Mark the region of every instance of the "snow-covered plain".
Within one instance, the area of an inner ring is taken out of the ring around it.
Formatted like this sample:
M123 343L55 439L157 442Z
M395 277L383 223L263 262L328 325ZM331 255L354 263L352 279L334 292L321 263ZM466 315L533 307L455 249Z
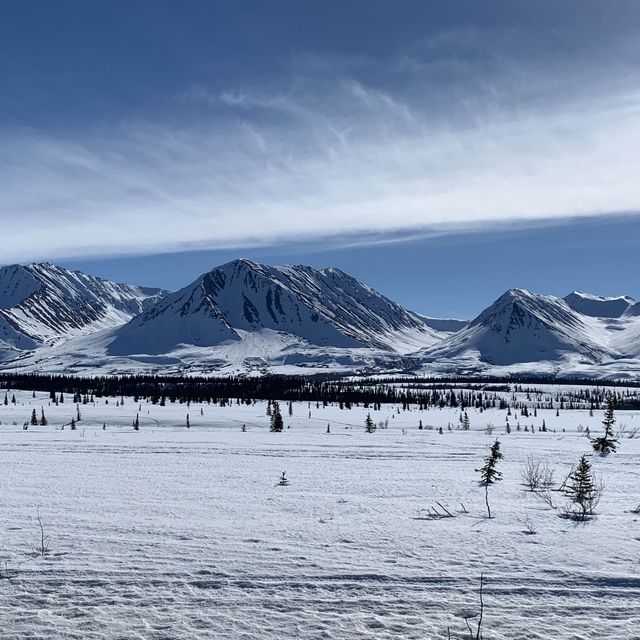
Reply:
M506 412L468 410L472 431L460 431L458 409L402 410L388 404L370 413L376 422L388 421L388 427L367 435L363 427L367 409L294 403L292 417L281 402L286 427L284 433L269 433L265 402L252 405L152 405L125 397L123 407L101 399L80 407L82 418L74 432L67 426L77 410L67 395L65 404L50 407L47 393L16 392L16 404L0 405L0 562L11 578L0 580L0 638L156 639L195 638L282 639L418 639L467 637L464 616L478 613L479 574L485 573L484 638L489 639L640 639L640 517L631 512L640 502L640 434L640 411L617 412L617 427L626 425L618 454L590 459L607 486L596 517L585 525L566 521L521 485L520 468L528 454L543 456L555 470L558 481L590 446L582 430L600 431L601 412L539 410L537 417L510 417L512 432L505 434ZM494 518L488 520L476 470L496 436L502 441L504 480L489 489ZM30 553L40 536L36 516L39 509L51 550L44 558ZM431 521L422 510L438 501L458 517ZM34 407L39 415L42 406L50 425L21 429ZM518 419L522 426L534 424L537 432L515 431ZM277 485L283 469L290 479L290 486ZM524 518L532 520L536 534L527 534ZM140 415L140 431L131 429L136 414ZM488 422L494 425L493 434L484 433ZM550 432L539 432L543 419Z

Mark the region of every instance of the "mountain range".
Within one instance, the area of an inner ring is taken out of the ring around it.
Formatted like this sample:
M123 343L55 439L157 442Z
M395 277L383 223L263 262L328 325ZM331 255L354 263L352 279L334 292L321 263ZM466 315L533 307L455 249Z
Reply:
M62 373L208 373L215 374L331 372L466 374L540 373L557 375L620 378L636 377L640 371L640 304L628 296L604 297L575 292L561 298L515 289L509 290L471 321L429 318L406 309L337 268L315 269L305 266L269 266L238 259L207 272L183 289L173 292L113 282L46 263L0 267L0 370L44 371Z

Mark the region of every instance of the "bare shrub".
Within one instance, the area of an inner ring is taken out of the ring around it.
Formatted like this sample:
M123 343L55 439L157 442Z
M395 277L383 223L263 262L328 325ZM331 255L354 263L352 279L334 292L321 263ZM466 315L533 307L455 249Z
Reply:
M554 501L551 491L548 489L545 490L536 492L535 496L546 504L546 505L555 510L558 507Z
M480 577L479 602L479 611L477 615L469 614L471 615L465 615L464 618L468 632L467 640L482 640L483 637L482 632L482 628L484 613L484 601L483 596L484 580L484 576L482 573ZM470 620L477 617L478 619L475 631L472 627ZM450 628L447 628L447 639L451 640L451 632Z
M45 530L39 511L39 506L37 509L37 521L39 526L40 532L40 540L36 544L32 544L32 550L34 555L38 555L42 557L46 556L50 551L50 537L47 535L45 535Z
M483 590L484 582L484 576L485 575L481 574L480 579L479 600L480 606L477 625L475 632L473 630L469 622L470 617L465 617L465 620L469 634L469 640L482 640L482 626L484 610Z
M520 471L521 478L523 483L530 491L534 491L547 489L553 486L553 480L554 472L549 466L546 460L540 457L529 455Z
M525 514L525 515L518 518L517 519L522 525L524 529L524 533L528 535L535 535L537 532L534 521L529 514Z
M322 524L326 524L333 521L335 516L333 510L328 510L327 512L318 516L318 522Z

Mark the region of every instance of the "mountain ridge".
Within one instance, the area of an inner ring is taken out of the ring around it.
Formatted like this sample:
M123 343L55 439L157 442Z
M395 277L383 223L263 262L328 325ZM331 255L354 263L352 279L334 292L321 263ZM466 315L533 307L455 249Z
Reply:
M410 311L335 266L318 269L303 265L270 266L239 258L209 270L176 292L116 283L46 263L0 267L0 367L50 371L112 373L200 371L235 374L255 372L309 373L322 371L349 372L414 372L421 373L551 372L555 375L640 376L640 304L629 296L600 296L574 291L563 298L510 288L471 321L432 318Z
M410 312L344 272L334 267L318 270L303 265L274 267L239 259L224 264L202 275L186 287L168 296L155 307L135 318L117 336L111 352L121 354L136 352L136 334L148 331L150 324L169 340L163 347L175 347L186 340L180 340L180 329L189 322L189 331L198 346L209 346L241 339L240 331L250 332L264 330L280 331L294 335L316 346L347 348L369 347L394 350L392 334L413 331L417 341L432 342L440 340L440 335L424 323L417 314ZM198 322L209 322L209 332L206 325L194 324ZM175 318L182 318L182 327Z
M83 334L118 325L130 319L166 294L163 290L118 283L47 263L36 263L25 265L11 265L0 268L0 327L3 332L0 337L5 343L18 348L26 343L35 345L73 335Z

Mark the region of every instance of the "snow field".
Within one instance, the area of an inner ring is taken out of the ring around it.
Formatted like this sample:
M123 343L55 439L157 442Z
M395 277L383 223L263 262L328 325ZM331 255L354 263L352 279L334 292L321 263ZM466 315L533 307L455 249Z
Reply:
M530 453L546 458L559 480L590 446L579 426L599 431L602 412L539 410L537 418L520 418L521 425L535 423L536 433L516 432L517 416L511 416L512 434L503 434L506 412L468 410L472 431L459 431L459 410L400 411L389 405L370 413L376 422L388 419L390 428L366 435L363 425L368 409L294 403L292 417L281 401L285 432L269 433L265 401L251 405L137 405L130 397L119 407L113 398L82 406L77 431L59 430L76 412L75 404L49 406L48 393L16 392L17 405L0 406L0 561L12 577L0 580L0 638L166 639L173 638L429 639L466 637L464 616L478 612L479 574L486 576L484 635L485 639L640 639L640 516L630 513L640 502L640 438L622 437L619 454L590 460L607 487L595 520L585 524L569 523L520 485L520 467ZM502 441L504 480L489 489L494 518L488 521L476 471L496 436ZM30 553L39 539L38 509L50 540L50 553L41 558ZM439 520L427 520L423 510L438 501L458 517ZM22 423L43 406L50 425L22 429ZM616 414L629 433L640 426L640 411ZM291 482L286 488L276 484L283 469ZM537 532L530 536L522 521L528 516ZM136 413L140 415L140 432L131 428ZM495 426L492 436L483 432L490 421ZM551 431L538 432L543 419Z

